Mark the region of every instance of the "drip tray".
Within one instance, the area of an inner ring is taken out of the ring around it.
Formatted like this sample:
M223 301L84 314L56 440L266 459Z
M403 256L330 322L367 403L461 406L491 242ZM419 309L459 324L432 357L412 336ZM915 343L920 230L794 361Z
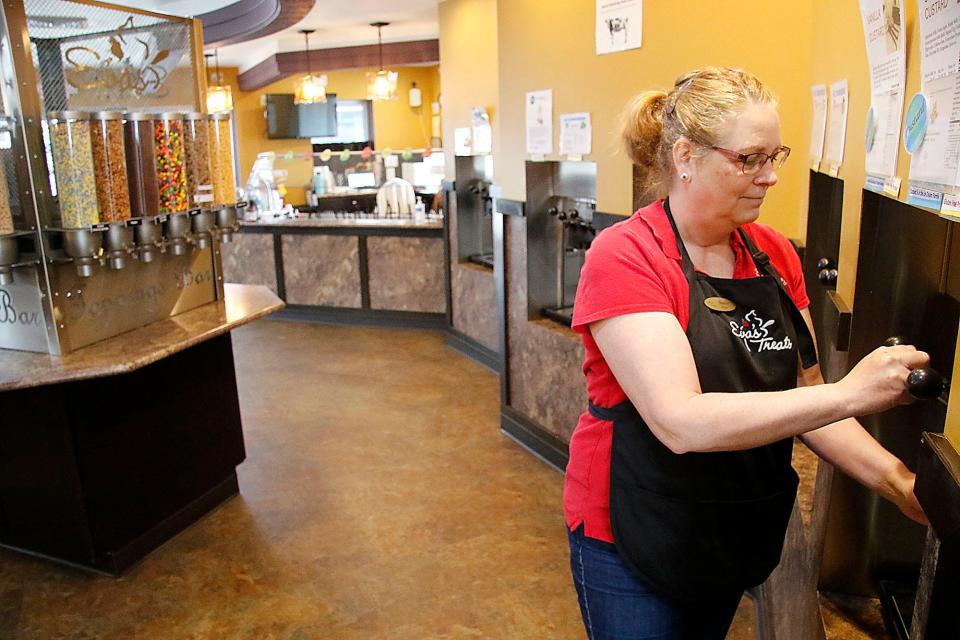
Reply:
M473 254L468 257L469 262L481 265L493 269L494 267L494 253L484 253L482 254Z
M549 308L541 309L544 316L567 327L571 327L573 318L573 306L567 306L569 307Z

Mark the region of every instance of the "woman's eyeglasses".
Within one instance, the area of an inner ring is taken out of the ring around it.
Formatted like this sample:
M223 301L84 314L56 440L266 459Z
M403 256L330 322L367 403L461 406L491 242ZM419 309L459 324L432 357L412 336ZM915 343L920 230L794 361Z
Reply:
M733 161L740 163L742 173L750 175L760 172L769 160L775 168L781 168L784 164L789 156L791 151L789 147L782 146L772 154L767 154L762 152L758 152L746 154L716 146L709 146L710 149L720 152Z

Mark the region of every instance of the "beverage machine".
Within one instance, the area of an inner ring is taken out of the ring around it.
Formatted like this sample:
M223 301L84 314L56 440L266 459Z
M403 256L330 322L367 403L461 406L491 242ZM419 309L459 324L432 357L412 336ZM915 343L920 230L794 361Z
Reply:
M597 232L594 221L596 206L596 164L591 162L528 162L526 166L527 198L526 203L527 219L528 315L531 319L547 317L567 326L571 326L574 301L585 254Z
M3 3L0 18L0 342L0 348L64 354L81 347L222 298L219 242L229 242L237 226L237 198L230 113L204 114L205 81L202 60L202 27L198 21L85 0L29 0Z

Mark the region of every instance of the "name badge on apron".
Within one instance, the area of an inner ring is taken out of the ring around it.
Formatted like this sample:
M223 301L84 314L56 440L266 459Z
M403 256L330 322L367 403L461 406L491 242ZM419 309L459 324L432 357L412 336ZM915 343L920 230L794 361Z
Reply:
M736 304L732 301L723 297L716 296L705 298L703 302L706 307L714 311L723 312L729 312L736 309Z

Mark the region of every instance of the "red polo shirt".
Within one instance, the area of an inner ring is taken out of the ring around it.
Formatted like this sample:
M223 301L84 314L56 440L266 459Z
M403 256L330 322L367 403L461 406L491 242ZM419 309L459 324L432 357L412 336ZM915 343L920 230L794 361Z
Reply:
M675 315L685 332L689 317L689 288L682 271L681 258L663 203L658 201L598 234L587 253L578 287L574 310L573 328L580 333L585 347L584 371L589 398L595 405L611 407L626 399L626 395L612 374L589 330L589 323L620 315L647 312L666 312ZM613 423L597 419L584 411L569 444L570 459L566 471L563 502L566 523L573 530L582 523L587 537L613 542L609 513L609 480ZM782 234L765 225L753 223L741 227L758 248L768 254L772 264L785 282L787 291L801 310L809 305L799 259L791 244ZM751 278L759 275L746 247L737 233L732 233L731 243L735 256L734 278Z

